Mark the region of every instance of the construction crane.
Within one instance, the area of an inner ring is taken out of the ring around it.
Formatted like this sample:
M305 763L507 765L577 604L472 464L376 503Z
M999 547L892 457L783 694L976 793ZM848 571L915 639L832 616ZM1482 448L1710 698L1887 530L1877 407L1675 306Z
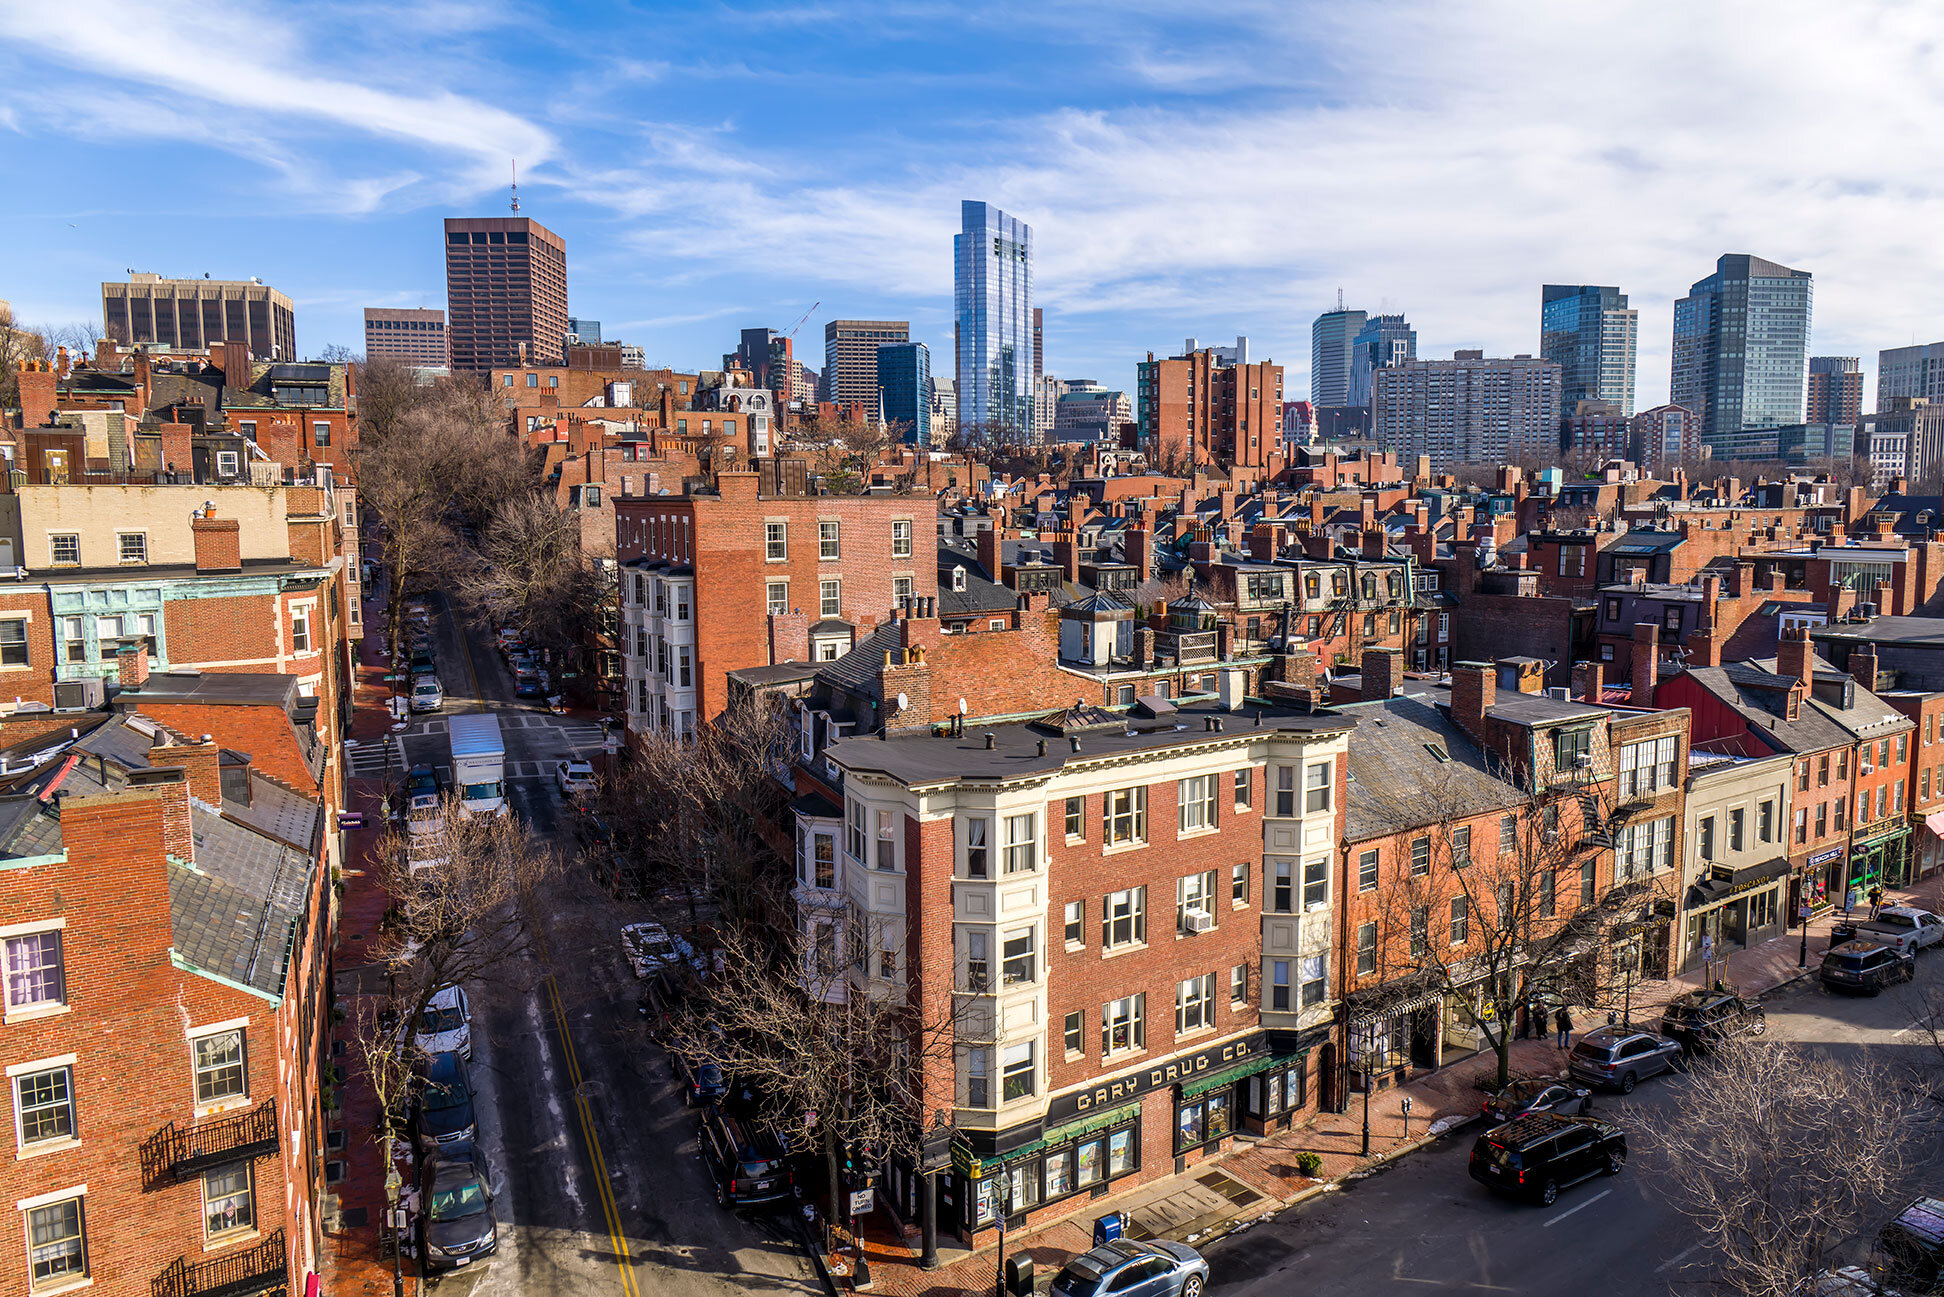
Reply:
M821 304L819 299L799 318L788 332L784 336L786 340L793 340L795 334Z

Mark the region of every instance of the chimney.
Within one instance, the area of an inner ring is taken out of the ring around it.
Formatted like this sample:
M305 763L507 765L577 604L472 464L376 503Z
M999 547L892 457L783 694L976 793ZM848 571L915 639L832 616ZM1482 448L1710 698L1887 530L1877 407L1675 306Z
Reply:
M1367 648L1361 653L1362 697L1364 701L1393 698L1399 691L1403 672L1401 650L1393 648Z
M1153 578L1153 549L1148 519L1144 516L1126 529L1123 549L1129 551L1125 557L1136 569L1135 576L1137 585L1146 583Z
M223 342L217 360L222 369L225 387L238 389L248 388L252 377L249 346L246 340L231 339Z
M117 652L118 681L123 691L139 691L146 682L149 674L149 666L146 648L142 643L121 646Z
M1737 561L1734 566L1729 588L1730 595L1736 598L1744 598L1754 592L1754 574L1755 568L1753 562Z
M997 519L991 519L989 525L978 532L977 539L978 560L989 580L999 584L1003 582L1000 566L1001 547Z
M1597 704L1602 701L1604 682L1604 665L1597 661L1586 661L1574 664L1572 675L1572 696L1581 701Z
M1053 563L1062 570L1062 579L1069 583L1077 583L1079 578L1079 560L1075 533L1071 528L1052 533L1051 546Z
M56 373L59 378L64 379L69 377L71 370L69 354L66 346L59 346L57 350Z
M1363 529L1361 535L1361 552L1365 558L1381 560L1387 556L1387 535L1383 527L1371 525Z
M1785 631L1778 644L1776 671L1777 675L1812 684L1811 670L1813 661L1813 651L1809 640L1807 626L1795 626Z
M1638 707L1651 707L1657 687L1660 626L1656 623L1635 623L1633 631L1631 682L1631 705Z
M1879 668L1879 659L1875 646L1865 644L1852 649L1849 659L1849 670L1853 678L1867 690L1876 691Z
M1490 747L1485 741L1485 715L1495 704L1496 686L1495 667L1489 663L1472 661L1454 664L1451 671L1451 717L1456 724L1482 746Z
M935 613L935 601L927 597L914 597L908 613L897 620L901 646L907 649L929 650L938 647L943 632Z
M212 516L199 516L191 520L197 573L239 572L241 568L240 549L240 522L236 519L219 519Z

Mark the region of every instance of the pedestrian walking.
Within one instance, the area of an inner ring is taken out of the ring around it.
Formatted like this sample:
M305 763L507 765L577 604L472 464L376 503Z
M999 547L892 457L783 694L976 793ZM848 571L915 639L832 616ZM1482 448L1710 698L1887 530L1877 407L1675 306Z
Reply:
M1868 897L1871 909L1871 917L1873 921L1878 917L1878 913L1881 906L1883 895L1883 890L1880 884L1873 884L1869 890Z
M1557 1033L1557 1047L1562 1050L1569 1048L1573 1024L1567 1007L1562 1003L1555 1014L1555 1022Z

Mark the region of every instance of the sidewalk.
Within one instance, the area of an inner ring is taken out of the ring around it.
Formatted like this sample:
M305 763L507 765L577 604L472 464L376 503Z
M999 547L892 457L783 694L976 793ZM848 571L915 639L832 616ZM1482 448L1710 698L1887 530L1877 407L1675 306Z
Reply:
M386 1167L372 1136L377 1120L377 1103L351 1061L350 1039L356 1023L371 950L377 947L382 919L390 902L367 858L383 830L382 779L350 776L347 751L339 757L346 762L345 809L364 812L364 827L347 833L334 962L333 1004L342 1016L333 1027L333 1061L348 1074L339 1089L343 1105L331 1121L335 1160L342 1163L342 1176L330 1186L339 1210L325 1222L324 1291L336 1294L391 1294L393 1286L393 1257L380 1236L387 1208L384 1186ZM351 737L365 746L380 743L389 733L387 668L382 657L381 602L368 598L363 606L367 635L359 647ZM408 1257L402 1264L406 1297L419 1291L412 1261Z
M1404 1085L1370 1095L1370 1158L1362 1157L1363 1097L1355 1094L1343 1113L1320 1113L1311 1124L1262 1139L1244 1139L1234 1151L1180 1174L1088 1205L1071 1218L1008 1237L1007 1254L1031 1254L1042 1290L1067 1259L1091 1246L1091 1220L1114 1209L1129 1213L1132 1238L1163 1237L1195 1245L1289 1205L1379 1163L1405 1154L1478 1117L1484 1086L1496 1079L1496 1055L1482 1052ZM928 1273L917 1266L917 1239L898 1236L882 1209L873 1213L863 1229L872 1282L868 1291L900 1297L981 1297L994 1291L997 1260L993 1247L970 1252L940 1237L940 1267ZM1759 995L1814 973L1827 946L1833 911L1809 922L1808 968L1800 968L1801 930L1728 955L1716 971L1720 979L1746 995ZM1675 996L1705 984L1702 972L1643 983L1635 987L1633 1017L1638 1022L1657 1020L1664 1005ZM1514 1041L1509 1062L1515 1075L1561 1071L1566 1058L1550 1038ZM1886 894L1885 903L1911 903L1935 910L1944 892L1944 874ZM1301 1175L1295 1164L1304 1152L1315 1153L1322 1162L1315 1179ZM1408 1129L1401 1102L1407 1095L1411 1101Z

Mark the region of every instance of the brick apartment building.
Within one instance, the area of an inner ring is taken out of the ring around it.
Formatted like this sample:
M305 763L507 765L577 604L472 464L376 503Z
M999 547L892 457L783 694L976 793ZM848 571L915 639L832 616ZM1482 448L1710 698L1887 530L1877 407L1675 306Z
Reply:
M960 736L921 727L880 739L844 739L821 751L830 782L799 768L799 904L814 949L868 951L851 978L851 993L905 995L931 1019L957 1023L950 1059L935 1059L924 1079L926 1110L950 1109L959 1136L932 1203L909 1167L893 1168L889 1188L906 1220L930 1214L966 1242L987 1243L1000 1213L1021 1228L1084 1210L1103 1187L1132 1188L1227 1149L1237 1131L1278 1129L1313 1112L1334 1080L1331 887L1349 721L1274 709L1247 717L1208 701L1181 707L1154 699L1117 714L1084 703L1030 723L982 723Z
M79 717L83 735L27 774L9 776L0 806L0 943L5 945L5 1012L0 1041L19 1151L0 1167L0 1190L18 1214L11 1247L0 1248L0 1291L41 1296L88 1287L103 1294L300 1293L320 1264L324 1141L323 1084L326 965L332 935L328 868L319 859L326 821L317 793L268 774L240 749L266 753L290 745L290 725L278 708L227 708L214 738L193 739L139 712Z
M727 702L727 673L749 667L836 659L906 599L935 599L937 592L937 536L934 501L926 495L809 496L771 461L766 475L745 471L719 473L715 491L615 500L616 556L620 571L621 634L629 729L686 731L721 712Z
M1282 454L1282 367L1272 363L1222 364L1213 349L1202 349L1183 356L1158 361L1151 352L1137 367L1137 420L1141 444L1156 463L1166 468L1208 465L1260 467Z

